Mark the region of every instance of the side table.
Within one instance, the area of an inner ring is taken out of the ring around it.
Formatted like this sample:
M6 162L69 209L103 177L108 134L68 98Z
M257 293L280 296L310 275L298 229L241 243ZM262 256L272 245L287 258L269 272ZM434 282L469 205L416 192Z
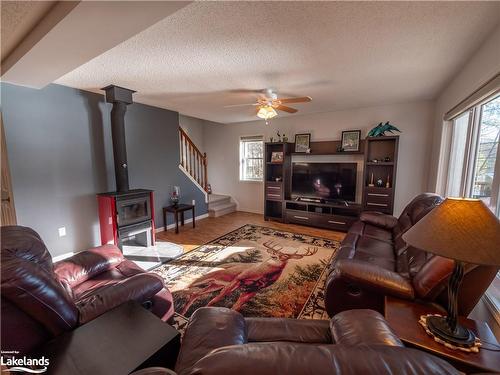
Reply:
M163 208L164 224L164 230L167 231L167 213L172 213L174 216L176 228L175 226L175 234L179 233L179 213L181 220L181 225L184 226L184 212L187 211L192 210L192 225L195 229L195 206L190 204L179 204L175 205L171 205Z
M398 337L408 346L423 350L446 360L459 370L467 373L474 372L498 372L500 368L500 352L488 350L484 348L480 348L478 353L471 353L458 350L454 350L436 342L431 336L429 336L419 322L420 316L428 314L446 314L437 307L431 304L420 303L387 296L385 298L385 318ZM483 342L485 347L491 347L499 344L498 343L489 326L484 322L474 320L463 317L459 317L460 324L472 330Z
M48 374L63 375L107 375L111 374L120 375L125 375L142 368L156 366L161 367L174 368L180 346L180 333L176 330L137 303L130 301L115 308L87 323L50 341L37 352L38 356L44 356L49 359Z

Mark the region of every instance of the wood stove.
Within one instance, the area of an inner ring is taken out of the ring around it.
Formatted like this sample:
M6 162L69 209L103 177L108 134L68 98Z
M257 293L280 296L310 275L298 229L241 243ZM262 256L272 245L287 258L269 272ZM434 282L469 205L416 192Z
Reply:
M155 226L154 221L154 210L153 191L144 189L134 189L127 192L111 192L98 194L99 217L101 234L101 244L114 244L118 246L122 249L123 245L140 246L150 246L154 245L155 239L154 230Z
M114 104L111 113L111 119L116 187L117 191L97 194L98 203L101 238L101 244L114 244L122 249L124 245L137 246L152 246L155 242L154 199L152 190L142 189L129 189L128 171L126 150L124 121L127 105L132 103L132 93L135 91L112 85L104 88L106 95L106 101Z

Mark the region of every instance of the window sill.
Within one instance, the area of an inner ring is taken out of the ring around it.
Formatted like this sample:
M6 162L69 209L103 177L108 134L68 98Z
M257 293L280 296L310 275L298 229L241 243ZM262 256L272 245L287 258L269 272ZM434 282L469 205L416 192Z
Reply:
M240 179L239 182L248 183L257 183L262 184L263 182L263 180L244 180Z

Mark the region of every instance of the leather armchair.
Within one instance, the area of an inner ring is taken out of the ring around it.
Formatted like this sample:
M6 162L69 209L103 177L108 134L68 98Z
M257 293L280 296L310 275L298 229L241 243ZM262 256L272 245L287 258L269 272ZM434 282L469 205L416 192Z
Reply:
M357 310L340 313L330 320L304 320L273 318L245 318L237 312L224 308L200 308L192 315L184 336L175 371L180 375L239 374L237 375L272 374L338 374L342 375L357 374L460 374L453 367L443 360L413 349L405 348L379 313L371 310ZM172 374L157 368L140 370L137 375L155 375Z
M157 316L166 321L173 317L173 303L171 293L164 287L163 280L155 274L147 273L133 262L126 260L117 247L110 245L100 246L77 254L53 265L51 256L39 235L32 229L19 226L7 226L1 228L1 287L2 309L1 326L2 350L16 350L23 354L31 351L49 339L93 319L107 311L129 300L135 300L151 309Z
M377 212L362 212L359 221L353 225L341 244L338 254L330 265L325 287L325 306L330 317L343 310L366 308L384 312L384 296L388 295L409 300L418 299L437 303L443 306L447 306L447 282L453 270L453 260L435 256L423 250L407 246L401 236L443 200L438 194L425 193L418 196L411 201L398 218ZM468 265L459 293L458 310L460 315L467 316L474 307L497 273L498 268L494 267Z

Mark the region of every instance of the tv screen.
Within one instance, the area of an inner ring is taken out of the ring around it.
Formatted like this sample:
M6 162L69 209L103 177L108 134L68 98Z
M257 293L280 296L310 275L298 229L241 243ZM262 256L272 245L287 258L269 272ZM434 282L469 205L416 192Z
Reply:
M327 200L338 200L355 201L356 191L356 177L357 163L317 163L295 162L292 165L292 198L302 197L307 198L317 198Z

